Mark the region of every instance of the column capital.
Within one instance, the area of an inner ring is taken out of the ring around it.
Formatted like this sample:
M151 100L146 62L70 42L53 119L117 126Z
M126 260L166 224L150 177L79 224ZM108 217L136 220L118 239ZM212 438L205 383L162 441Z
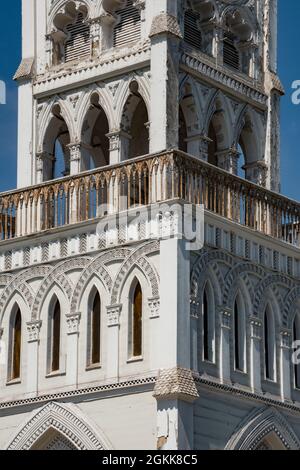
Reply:
M76 142L78 143L71 143L66 146L68 149L70 153L70 161L72 162L81 160L81 155L80 150L81 152L82 143L80 142Z
M159 297L155 297L153 298L149 298L148 300L148 304L150 312L150 319L154 319L159 318L160 314L160 299Z
M280 331L280 347L283 349L289 350L291 348L292 336L292 331L290 330L284 329Z
M68 314L66 315L67 329L67 335L72 335L79 334L79 329L81 317L81 313L79 312L76 313L72 314L74 313Z
M122 309L122 305L118 304L119 305L115 305L109 306L107 308L108 322L108 326L111 327L120 326L120 317Z
M250 320L251 334L251 338L254 339L261 340L262 338L262 322L259 318L253 317Z
M226 307L220 307L219 313L220 311L221 328L231 330L231 326L232 320L231 322L232 316L232 310Z
M39 342L40 336L40 330L42 325L42 321L38 320L36 321L29 322L27 323L28 343L30 343Z

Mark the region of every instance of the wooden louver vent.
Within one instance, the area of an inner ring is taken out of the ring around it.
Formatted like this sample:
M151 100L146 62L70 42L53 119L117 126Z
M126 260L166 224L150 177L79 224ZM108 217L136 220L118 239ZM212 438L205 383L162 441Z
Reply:
M241 69L240 68L240 59L239 52L235 45L235 38L232 34L228 33L227 33L224 38L223 47L223 60L224 64L228 66L237 70Z
M91 48L90 33L90 29L88 25L84 23L83 15L80 12L77 16L75 23L68 25L66 28L68 36L65 45L65 62L69 62L87 57L90 55Z
M187 43L196 49L201 50L202 42L201 32L200 32L198 24L200 17L199 13L195 12L191 10L187 10L185 14L184 25L184 38L186 43Z
M133 6L132 0L128 0L126 7L121 10L117 11L116 14L119 18L119 22L114 29L114 47L122 47L131 43L138 42L141 38L141 16L139 10Z

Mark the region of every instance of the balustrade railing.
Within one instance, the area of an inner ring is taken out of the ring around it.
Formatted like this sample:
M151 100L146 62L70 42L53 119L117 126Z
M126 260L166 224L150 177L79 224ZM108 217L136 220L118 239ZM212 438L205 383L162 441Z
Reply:
M178 151L171 151L126 161L118 165L106 167L82 174L53 181L29 188L0 194L0 240L8 240L82 222L126 210L135 206L140 206L178 199L195 204L204 204L206 209L230 220L293 245L300 246L300 204L278 194L267 190L197 159Z

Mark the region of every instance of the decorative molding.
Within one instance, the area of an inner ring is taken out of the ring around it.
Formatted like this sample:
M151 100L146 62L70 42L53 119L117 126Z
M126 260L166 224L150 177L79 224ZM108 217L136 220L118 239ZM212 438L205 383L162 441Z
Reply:
M77 406L73 404L62 404L51 402L46 405L38 411L34 411L26 423L21 425L11 443L8 445L7 450L31 450L46 433L50 430L54 430L58 432L63 436L78 450L108 450L113 448L104 435L97 430L94 425L90 423Z

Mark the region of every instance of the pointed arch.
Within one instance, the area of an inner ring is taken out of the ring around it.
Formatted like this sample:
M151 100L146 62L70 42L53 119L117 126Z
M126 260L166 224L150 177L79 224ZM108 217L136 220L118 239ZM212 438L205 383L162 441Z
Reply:
M216 358L215 341L216 343L216 317L215 319L216 306L214 292L213 288L209 279L207 281L203 289L202 302L201 329L202 333L201 337L202 351L202 360L207 362L214 363Z
M225 450L255 450L259 449L266 439L270 438L271 445L270 447L274 450L278 449L293 450L300 450L300 445L299 440L292 428L283 415L274 408L267 408L265 409L256 410L248 416L234 433L226 446ZM272 440L272 437L277 438Z
M141 93L140 85L137 80L132 80L129 85L129 92L125 103L123 109L120 125L121 130L124 132L122 143L122 160L125 160L148 154L149 152L149 111L146 103Z
M233 343L234 349L234 370L241 372L246 372L247 361L246 354L246 307L244 297L239 289L234 300L233 311Z
M276 327L273 310L268 302L265 309L264 318L264 371L264 375L265 379L275 382L277 377L276 368L276 357L277 353L276 340Z
M21 368L22 362L21 358L22 352L22 322L23 324L21 310L17 302L14 306L10 317L9 338L9 346L8 377L8 381L15 381L21 379Z
M129 296L130 301L129 310L129 317L128 322L129 326L128 331L128 353L129 359L138 358L143 357L143 293L140 281L135 277L131 285Z
M20 426L13 438L7 446L7 450L32 450L35 446L46 433L53 430L64 436L70 444L78 450L112 450L112 445L104 434L93 424L89 418L84 415L76 405L51 402L47 404L42 408L33 412L27 421Z
M56 373L60 371L61 367L61 345L62 337L61 333L62 317L61 304L59 300L54 293L49 305L48 322L48 374Z
M110 161L110 155L109 140L108 136L109 132L109 122L106 114L100 103L99 95L96 91L90 96L89 106L83 122L80 141L82 142L81 155L81 170L85 171L109 165Z
M186 77L181 84L180 89L179 123L179 149L192 155L199 156L199 145L197 139L193 139L193 137L198 135L200 130L200 119L198 110L202 110L201 101L198 96L197 89L190 77Z
M88 297L88 323L87 354L87 367L99 365L101 362L101 313L102 309L101 304L101 299L99 291L94 285Z
M298 304L298 308L295 313L294 317L292 330L293 340L295 342L299 342L300 340L300 320L299 301ZM299 390L300 388L300 364L297 364L297 363L293 365L293 387Z

